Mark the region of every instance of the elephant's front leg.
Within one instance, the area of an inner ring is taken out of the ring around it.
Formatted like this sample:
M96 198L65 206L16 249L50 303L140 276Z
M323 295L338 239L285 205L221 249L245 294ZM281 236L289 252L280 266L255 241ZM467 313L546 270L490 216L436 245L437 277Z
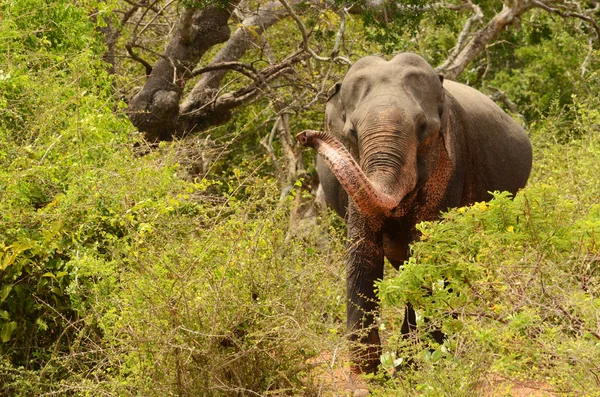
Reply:
M384 257L381 226L380 220L371 218L358 211L352 202L348 210L348 255L346 264L347 278L347 326L350 342L350 353L353 364L352 368L354 372L374 372L377 368L381 351L379 335L375 321L379 308L379 300L375 293L374 281L383 278Z

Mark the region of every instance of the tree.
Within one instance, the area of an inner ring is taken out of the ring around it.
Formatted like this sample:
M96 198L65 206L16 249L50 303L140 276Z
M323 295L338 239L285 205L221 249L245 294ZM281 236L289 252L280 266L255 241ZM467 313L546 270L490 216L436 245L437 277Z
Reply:
M451 321L479 318L483 322L466 324L474 336L439 364L428 365L440 352L419 356L428 362L401 383L427 387L447 391L452 382L465 394L477 394L488 370L522 365L524 377L551 379L561 393L592 394L597 390L597 310L593 299L598 296L598 132L600 128L600 54L598 50L598 2L411 0L401 4L372 1L351 4L288 1L221 3L181 0L14 0L0 4L0 269L0 394L190 394L323 394L322 386L306 384L317 375L312 360L317 352L333 351L326 359L331 370L341 341L343 233L336 220L329 226L333 236L323 251L310 248L318 244L314 234L303 240L286 236L287 194L304 177L298 193L317 188L309 157L296 146L293 131L320 127L327 88L342 77L349 63L366 54L414 51L423 54L430 63L493 96L528 121L539 154L527 201L502 199L501 205L458 210L437 232L452 245L445 251L428 231L414 270L435 282L449 274L429 248L449 254L443 264L473 267L469 260L507 278L508 293L487 276L453 299L465 300L475 311L453 306ZM151 145L152 155L138 156L141 143L129 119L119 112L124 108L149 141L176 140L174 145ZM310 221L313 204L306 194L295 194L294 216ZM448 314L444 288L422 298L432 302L431 308ZM182 180L180 172L197 155L202 166L191 182ZM468 243L465 247L465 258L456 255L456 241ZM416 276L413 290L419 297L423 278ZM556 143L556 136L569 138L569 144ZM491 249L481 251L481 238ZM511 22L496 16L512 14Z
M120 74L136 73L144 85L123 94L129 98L128 117L149 142L166 141L187 137L229 122L235 110L254 102L259 102L271 108L273 130L260 140L277 172L283 197L306 172L301 149L292 137L290 115L302 116L315 108L320 112L328 87L341 79L351 62L369 53L408 51L428 52L426 41L442 32L449 38L439 49L443 55L430 57L432 62L438 62L437 70L448 79L457 80L474 62L479 62L478 74L483 77L493 74L490 48L500 41L507 30L519 30L522 18L529 13L542 12L584 25L576 27L587 35L590 48L598 42L600 29L594 20L599 8L598 2L564 2L549 0L506 0L500 5L492 0L474 4L471 0L444 2L416 0L405 3L371 1L350 4L327 1L276 0L254 2L247 0L214 1L170 0L120 0L115 14L121 17L109 19L103 30L108 48L105 58L113 72ZM292 225L299 219L314 218L315 203L298 200L292 214ZM520 114L519 106L501 89L490 87L490 96L516 114ZM318 184L309 183L304 187L316 195ZM435 32L427 29L420 33L421 28L435 26ZM123 80L131 81L131 74ZM280 149L274 150L274 141Z
M425 0L396 5L382 2L365 2L362 6L294 0L279 0L256 3L238 0L215 2L146 0L138 2L126 0L120 2L120 21L103 27L108 49L105 59L115 67L115 51L123 53L123 48L114 48L123 43L128 57L143 66L146 76L142 88L132 94L128 111L131 121L151 141L168 140L185 136L230 121L232 110L266 96L280 112L297 101L281 99L281 88L292 86L301 92L308 88L311 98L295 110L306 109L324 97L325 86L343 73L343 67L334 68L334 64L345 65L366 52L345 37L347 18L361 18L367 28L372 24L411 21L417 26L424 18L445 12L458 13L463 21L452 48L448 48L445 59L437 68L448 79L457 79L472 62L481 57L506 29L519 27L521 18L534 9L554 14L566 19L584 21L591 42L597 42L600 30L595 20L599 2L570 2L530 0L505 0L500 10L495 2L474 3L470 0L446 3ZM278 39L286 42L285 49L274 49L273 39L265 38L263 33L279 24L285 24L287 37ZM315 20L328 18L338 26L326 33L337 31L335 35L323 33ZM314 77L302 72L312 65L317 68L321 64L329 65L327 72ZM232 83L231 71L243 76ZM316 35L320 40L312 50ZM234 23L237 27L232 34L230 26ZM419 36L414 29L408 36ZM145 60L149 55L154 61ZM123 34L125 39L117 40Z

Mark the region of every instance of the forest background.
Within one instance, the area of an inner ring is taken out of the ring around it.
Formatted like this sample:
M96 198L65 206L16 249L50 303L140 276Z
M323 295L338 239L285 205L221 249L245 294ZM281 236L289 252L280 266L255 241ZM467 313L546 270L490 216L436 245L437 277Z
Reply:
M322 129L327 91L360 56L411 51L420 54L449 79L457 79L486 93L527 128L535 150L531 182L512 200L499 191L491 202L451 210L438 222L421 224L422 239L412 246L413 256L399 272L387 267L385 280L377 286L383 303L379 327L384 337L381 372L369 380L373 395L512 395L516 384L531 384L543 395L600 396L600 58L600 2L547 0L359 2L279 0L267 2L247 0L10 0L0 4L0 395L22 396L39 395L343 395L338 376L345 371L344 222L322 207L312 152L301 151L292 136L305 128ZM413 339L398 338L405 303L418 308L421 331ZM449 337L442 347L429 344L426 328L441 327ZM400 376L388 377L394 366L408 362Z

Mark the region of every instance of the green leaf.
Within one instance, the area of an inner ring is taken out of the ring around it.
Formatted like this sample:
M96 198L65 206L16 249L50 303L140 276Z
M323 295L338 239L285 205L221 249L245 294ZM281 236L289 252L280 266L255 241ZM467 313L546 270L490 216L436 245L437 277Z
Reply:
M4 302L10 293L10 292L12 289L12 284L11 286L10 284L5 286L1 289L0 290L0 302Z
M64 276L68 275L68 272L62 271L61 271L57 273L56 278L59 280L63 278Z
M4 344L9 341L10 341L12 333L16 328L18 324L14 321L6 323L5 323L0 331L0 338Z
M63 293L60 288L59 288L55 286L51 288L51 292L55 294L55 295L62 296L63 296Z

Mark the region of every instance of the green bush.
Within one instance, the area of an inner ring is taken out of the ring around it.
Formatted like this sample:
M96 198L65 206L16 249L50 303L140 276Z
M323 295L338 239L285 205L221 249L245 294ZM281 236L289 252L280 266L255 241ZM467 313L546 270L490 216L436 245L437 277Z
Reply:
M55 352L67 350L75 332L73 325L80 320L69 289L75 275L69 263L83 245L76 231L93 216L94 204L79 198L87 197L99 184L95 176L103 171L110 173L122 155L131 158L125 147L131 129L124 119L111 113L111 81L96 53L102 50L102 43L87 16L87 10L68 1L37 2L22 0L3 4L0 8L3 17L0 21L0 331L0 353L5 361L22 368L36 370L44 367Z
M578 120L578 109L583 99L595 108L599 107L596 93L600 89L598 77L598 59L587 40L586 33L567 24L561 19L554 19L549 13L533 12L528 22L524 23L521 31L514 30L505 34L507 40L492 48L494 62L497 66L486 81L481 81L485 91L501 90L516 104L520 113L530 122L539 121L544 118L553 117L563 124L562 128L553 131L552 136L567 138L574 133L581 133L571 125Z
M102 15L106 2L35 1L21 0L0 5L0 166L0 394L21 396L47 393L71 395L164 395L224 395L248 392L280 394L311 393L313 373L307 360L343 340L342 239L336 236L325 249L316 249L317 236L300 238L287 234L292 196L280 203L277 183L267 176L264 158L239 160L215 180L182 180L179 168L179 142L140 157L134 152L138 140L113 94L114 84L99 56L103 50L102 41L88 15L92 10Z
M286 235L290 202L277 203L277 185L273 182L240 174L246 180L223 202L213 202L208 180L177 186L174 179L161 193L157 187L170 179L157 170L133 181L115 174L98 186L102 180L94 180L99 192L84 196L82 187L73 188L78 194L63 195L56 205L55 221L47 228L57 230L51 238L67 240L60 272L42 275L54 288L60 286L70 318L52 301L43 304L64 321L44 326L46 313L10 313L19 319L27 319L39 333L50 328L61 334L38 360L40 371L30 371L17 352L28 342L21 337L11 338L4 355L13 365L4 362L3 391L27 394L34 391L65 392L75 388L83 393L106 393L118 395L148 394L213 395L233 394L245 390L258 393L297 394L310 387L311 372L307 360L341 341L343 306L342 255L315 249L316 239L296 239ZM242 201L235 198L236 193L249 196ZM44 353L42 346L35 346L35 354ZM26 262L40 267L40 260Z
M283 200L259 141L272 126L267 98L237 113L230 123L211 132L210 146L216 152L207 179L181 175L191 160L180 158L188 142L164 144L141 155L135 148L143 144L124 115L114 87L138 84L133 75L110 76L101 60L105 47L97 29L108 20L118 23L110 8L126 4L112 1L16 0L0 4L0 339L0 395L314 395L332 391L322 372L333 378L345 356L344 322L343 227L340 218L320 219L312 234L300 237L288 233L291 204L299 189ZM597 328L599 285L598 254L600 173L598 168L600 117L597 100L596 53L590 53L585 76L575 73L588 49L578 35L537 15L524 25L526 44L515 51L506 49L521 42L514 37L489 49L493 59L503 59L507 70L489 74L487 85L503 89L536 124L530 126L536 150L531 184L513 200L499 192L491 203L452 210L440 222L422 224L423 239L413 246L414 255L404 268L380 285L386 369L401 361L408 366L401 376L375 385L375 394L478 395L487 375L540 380L566 395L598 395L597 364L599 356ZM366 43L361 53L413 48L438 64L451 48L462 21L443 14L394 16L394 25L367 24L368 33L380 43ZM401 340L398 331L406 301L419 309L420 338ZM316 11L320 21L307 21L319 38L331 38L337 30L334 14ZM321 108L291 119L294 131L322 124ZM266 34L275 52L289 44L276 40L294 24L289 20ZM364 39L364 24L348 18L347 42ZM444 346L436 346L427 338L427 330L440 327L449 335ZM322 64L305 72L337 77L346 68ZM474 68L465 74L472 81L483 80L482 68ZM124 60L120 67L129 71L139 68ZM323 225L329 225L329 241L323 242ZM498 5L487 1L486 14ZM233 75L230 84L243 84ZM551 42L548 31L559 33ZM412 41L418 25L422 33Z
M531 379L544 382L556 391L568 395L599 395L600 385L595 375L600 357L600 334L597 320L600 313L600 185L598 160L600 148L597 133L566 145L544 145L542 136L536 143L535 169L529 185L512 200L508 194L496 192L490 202L451 210L438 222L420 224L421 240L412 246L412 257L396 275L380 283L379 292L391 322L384 327L392 332L386 354L388 367L392 357L418 363L419 370L406 370L404 381L428 395L471 395L480 390L482 379L493 374L514 379ZM405 306L408 301L418 310L419 340L399 340L397 336ZM440 328L449 336L443 346L437 346L427 338L427 331ZM545 132L543 127L535 133Z
M217 206L207 204L201 199L197 205L175 197L164 211L152 214L151 221L135 235L121 261L129 269L120 276L118 291L108 295L98 290L104 310L100 321L105 340L113 344L106 364L114 373L105 387L120 395L138 394L221 395L247 392L283 394L298 394L304 386L302 381L309 375L306 360L320 352L328 343L321 337L334 330L334 339L339 341L343 306L340 258L316 251L313 240L305 241L286 238L289 211L271 198L277 196L277 185L270 182L253 179L252 186L243 187L251 197L240 202L231 197L227 203ZM98 265L91 261L88 272L94 272ZM107 371L104 365L96 371Z

